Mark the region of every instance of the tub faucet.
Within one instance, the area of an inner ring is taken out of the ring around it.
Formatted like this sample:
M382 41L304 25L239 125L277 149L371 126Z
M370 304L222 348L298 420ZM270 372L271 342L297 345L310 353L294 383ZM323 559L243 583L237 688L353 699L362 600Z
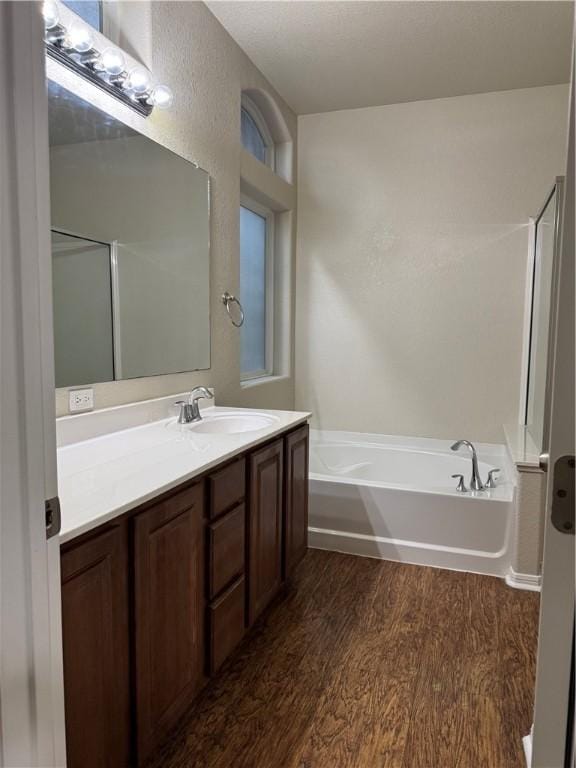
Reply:
M470 449L472 456L472 474L470 482L470 490L480 491L485 489L485 487L481 480L478 468L478 463L476 449L470 441L466 440L459 440L451 446L451 451L458 451L463 445Z

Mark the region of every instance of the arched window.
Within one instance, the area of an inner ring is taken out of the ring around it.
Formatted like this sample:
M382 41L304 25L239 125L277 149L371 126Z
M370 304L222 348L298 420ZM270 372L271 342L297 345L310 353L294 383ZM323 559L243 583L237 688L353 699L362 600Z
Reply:
M243 151L241 161L240 240L240 277L239 294L244 310L245 321L240 331L240 376L244 386L252 386L272 377L283 375L289 370L290 360L286 353L289 348L288 335L290 331L285 309L288 305L290 286L289 270L286 265L287 254L291 253L291 207L286 206L285 187L291 184L292 172L292 139L281 110L270 95L260 90L242 91L241 104L241 144ZM269 168L273 173L264 172L246 156L247 153ZM278 185L273 174L286 181L288 185ZM278 187L282 191L278 198Z
M262 114L256 105L247 95L243 94L242 98L241 117L241 141L244 148L261 162L274 169L274 142L270 131Z

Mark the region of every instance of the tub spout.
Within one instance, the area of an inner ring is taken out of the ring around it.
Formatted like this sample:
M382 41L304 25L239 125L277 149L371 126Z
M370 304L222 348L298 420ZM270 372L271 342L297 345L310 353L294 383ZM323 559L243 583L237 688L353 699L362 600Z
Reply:
M485 487L481 480L478 468L478 463L476 450L473 444L467 440L459 440L451 446L451 451L457 451L463 446L470 449L472 457L472 474L470 482L470 490L474 490L479 491L484 490Z

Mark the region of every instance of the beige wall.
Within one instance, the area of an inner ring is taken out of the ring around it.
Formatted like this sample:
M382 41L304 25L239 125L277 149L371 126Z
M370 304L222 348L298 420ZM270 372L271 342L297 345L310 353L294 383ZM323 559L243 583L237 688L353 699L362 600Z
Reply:
M529 216L537 212L553 182L564 170L568 86L553 86L312 115L299 117L299 155L296 365L296 407L313 411L320 428L491 441L502 441L501 424L518 421L523 307Z
M52 62L48 62L49 76L120 118L139 131L204 168L211 175L211 369L207 371L99 384L95 388L95 403L98 408L184 391L198 384L215 385L219 403L266 407L291 408L294 388L291 355L286 373L269 383L244 389L240 385L239 358L239 331L232 326L219 299L225 289L235 294L239 287L239 211L241 160L240 137L240 102L242 89L261 89L272 96L291 135L296 137L296 118L250 61L201 2L120 2L114 3L117 22L126 29L131 50L147 64L159 81L167 83L174 90L175 104L170 111L156 110L149 119L143 118ZM275 199L279 211L295 200L293 187L278 178L279 200ZM67 391L60 389L57 393L57 414L67 413ZM293 313L289 306L285 320L289 332L293 322ZM288 265L288 278L293 278L293 267Z

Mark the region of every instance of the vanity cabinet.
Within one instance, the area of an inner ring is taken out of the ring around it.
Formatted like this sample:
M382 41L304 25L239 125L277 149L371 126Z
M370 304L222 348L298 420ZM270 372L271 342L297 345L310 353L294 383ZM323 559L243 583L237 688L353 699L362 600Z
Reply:
M283 482L283 440L278 440L252 453L249 458L249 512L248 516L250 561L249 562L249 583L248 624L252 624L269 604L278 592L282 583L282 530L284 493Z
M117 768L144 764L187 709L206 681L217 671L241 641L249 627L272 601L306 551L308 426L292 430L143 505L63 546L61 563L68 768Z
M245 633L245 577L242 575L226 590L215 600L209 604L209 630L210 644L209 667L210 674L215 674L242 639Z
M210 516L210 523L208 527L208 635L209 639L208 660L209 673L214 675L242 639L246 630L245 612L246 526L246 460L243 456L208 477L208 489Z
M130 765L130 704L128 555L126 524L109 527L83 543L68 545L61 555L63 649L67 758L67 767L98 768Z
M134 610L136 730L139 761L145 759L174 724L202 686L204 671L204 494L203 484L199 483L136 515L133 520L134 584Z
M239 576L244 573L245 561L245 505L241 503L220 519L209 525L209 587L208 591L210 599L214 599Z
M306 554L308 537L308 490L309 468L309 428L307 424L288 434L285 440L284 478L285 486L284 545L284 578L289 577Z

